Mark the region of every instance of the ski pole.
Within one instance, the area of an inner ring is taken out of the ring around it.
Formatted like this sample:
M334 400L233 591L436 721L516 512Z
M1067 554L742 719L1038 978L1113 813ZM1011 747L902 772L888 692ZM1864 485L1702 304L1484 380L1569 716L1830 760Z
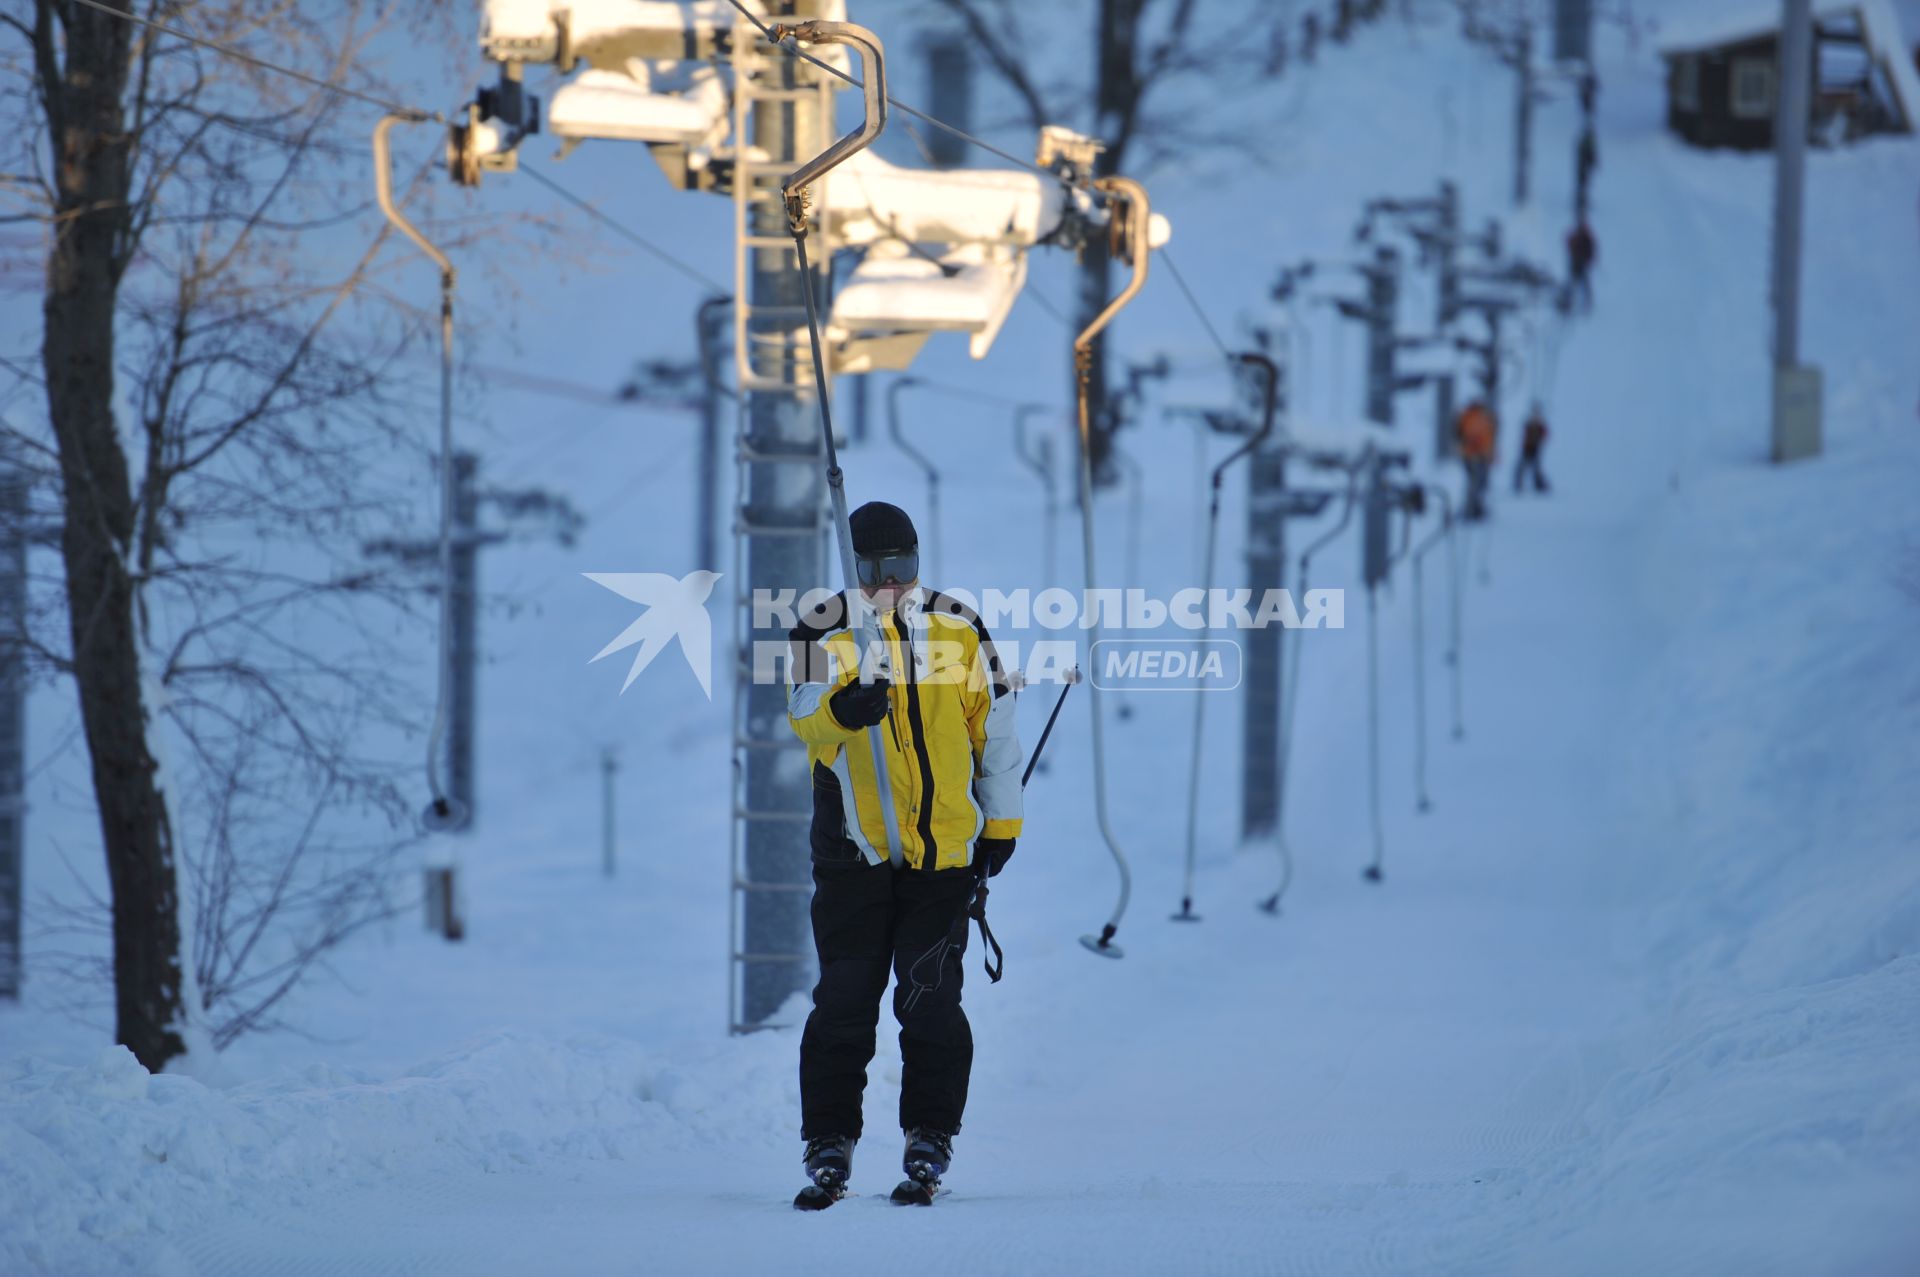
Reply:
M1067 695L1073 685L1079 681L1080 673L1077 665L1067 673L1059 696L1046 722L1021 778L1021 785L1024 790L1039 760L1040 755L1048 740L1062 708Z

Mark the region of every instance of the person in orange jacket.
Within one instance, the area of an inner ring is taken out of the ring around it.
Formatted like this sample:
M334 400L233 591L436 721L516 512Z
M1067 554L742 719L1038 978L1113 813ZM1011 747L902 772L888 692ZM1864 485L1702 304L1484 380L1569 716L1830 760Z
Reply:
M1495 453L1497 422L1493 412L1484 400L1475 397L1461 412L1456 423L1458 452L1467 475L1467 489L1464 504L1464 519L1477 522L1487 516L1485 497Z

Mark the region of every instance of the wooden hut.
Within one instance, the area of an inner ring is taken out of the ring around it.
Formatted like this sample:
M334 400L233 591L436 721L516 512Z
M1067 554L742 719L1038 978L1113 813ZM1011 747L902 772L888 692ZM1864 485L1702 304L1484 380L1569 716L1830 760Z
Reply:
M1780 5L1775 2L1750 14L1668 34L1659 49L1668 66L1668 128L1695 146L1760 150L1772 147L1777 94ZM1885 0L1850 0L1815 5L1813 87L1809 140L1832 146L1878 133L1913 133L1920 122L1920 73L1896 15Z

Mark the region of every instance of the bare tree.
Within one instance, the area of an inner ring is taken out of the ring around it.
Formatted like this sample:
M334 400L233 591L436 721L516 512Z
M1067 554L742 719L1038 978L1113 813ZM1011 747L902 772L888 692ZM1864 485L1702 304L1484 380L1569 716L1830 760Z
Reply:
M432 23L431 3L248 6L238 0L30 0L27 16L0 15L22 44L0 60L12 128L0 164L6 219L40 226L46 255L39 376L46 429L13 432L56 488L66 632L28 635L41 659L75 685L109 877L116 1038L155 1071L187 1048L182 1026L198 1021L217 1045L272 1021L274 1006L328 948L388 908L386 861L412 834L392 755L416 720L381 618L414 605L402 583L360 562L358 548L423 509L421 416L394 398L423 318L386 288L388 228L366 208L368 108L129 20L142 17L363 92L394 93L368 70L375 42L402 24ZM182 876L193 907L182 937Z

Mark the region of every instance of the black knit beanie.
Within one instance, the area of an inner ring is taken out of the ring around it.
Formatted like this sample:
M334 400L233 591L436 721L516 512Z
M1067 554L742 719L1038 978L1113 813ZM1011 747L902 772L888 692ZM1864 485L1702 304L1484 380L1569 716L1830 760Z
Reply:
M853 547L856 555L866 557L917 549L917 534L909 517L903 510L889 503L876 501L867 503L852 512L850 519Z

